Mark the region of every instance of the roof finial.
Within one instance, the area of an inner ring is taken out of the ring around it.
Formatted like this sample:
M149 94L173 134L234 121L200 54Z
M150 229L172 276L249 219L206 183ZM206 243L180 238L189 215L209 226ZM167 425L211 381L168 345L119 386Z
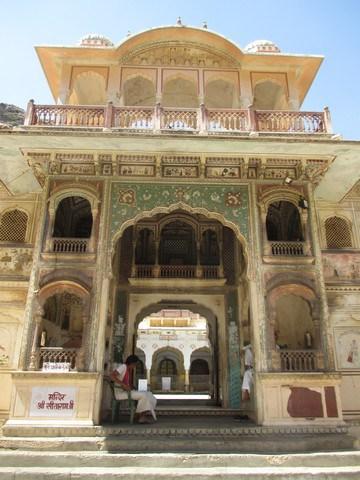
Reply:
M178 16L176 24L180 26L182 26L182 21L180 16Z
M131 32L129 29L127 32L127 36L126 34L127 37L131 36Z
M203 21L203 23L202 27L205 29L207 29L208 28L207 21Z

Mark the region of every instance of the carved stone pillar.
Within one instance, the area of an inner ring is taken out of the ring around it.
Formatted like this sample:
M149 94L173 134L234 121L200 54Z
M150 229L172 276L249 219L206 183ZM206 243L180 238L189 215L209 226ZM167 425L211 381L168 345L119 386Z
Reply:
M313 241L313 252L315 259L315 268L317 284L317 289L319 293L319 324L320 337L322 340L322 347L324 355L324 363L327 370L335 370L335 362L333 348L333 337L328 308L322 261L320 243L320 237L317 224L314 207L315 203L313 191L313 185L309 182L307 186L308 194L308 199L310 207L309 212L309 227L310 225Z
M185 392L189 392L190 386L190 378L189 369L186 369L185 371L184 388Z
M38 345L41 328L44 312L43 308L39 305L34 313L33 318L35 323L35 327L33 337L30 356L29 370L35 371L38 367Z
M263 253L265 256L269 256L272 254L271 243L268 239L267 237L266 222L267 214L267 210L265 205L260 205L260 219L261 225L260 229L261 233L263 248Z
M131 275L134 279L136 276L137 271L136 268L136 248L138 236L134 228L134 237L132 241L132 266Z
M48 213L49 217L49 221L46 236L45 251L48 252L52 251L53 233L54 229L55 219L56 213L54 209L49 209Z
M155 133L161 131L161 120L162 110L161 103L159 102L157 102L154 109L154 115L153 128Z
M159 278L160 277L160 273L159 256L159 249L160 243L158 239L156 239L155 242L155 258L154 273L153 273L155 278Z
M95 249L95 246L96 242L95 242L97 234L97 224L98 214L99 212L97 208L92 211L93 222L92 225L91 235L89 241L89 253L94 253Z
M223 244L222 229L219 235L219 278L224 278L224 271L223 252ZM238 262L237 263L238 265Z
M87 311L82 314L82 343L80 348L78 352L77 358L76 367L78 371L85 371L86 357L87 348L89 340L89 315ZM89 309L83 305L84 311Z
M202 276L202 268L200 262L201 240L197 239L196 244L196 256L197 254L196 261L196 278L201 278Z
M311 255L312 251L311 244L311 239L309 230L308 225L308 210L306 209L301 209L300 214L301 225L304 238L305 245L304 252L305 255Z

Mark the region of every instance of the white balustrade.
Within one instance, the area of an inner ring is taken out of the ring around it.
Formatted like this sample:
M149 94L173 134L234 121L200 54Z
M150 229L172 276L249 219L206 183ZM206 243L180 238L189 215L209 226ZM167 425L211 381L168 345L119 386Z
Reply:
M317 351L313 350L280 350L280 355L281 371L300 371L304 372L309 371L316 371L318 367L316 359L317 359Z
M89 239L79 238L53 238L52 243L52 251L56 253L83 253L87 252Z
M272 255L295 256L304 256L304 248L305 242L301 242L293 241L295 242L283 241L278 241L274 242L270 242Z
M71 105L37 105L31 100L28 105L25 122L25 126L81 127L86 128L101 127L120 129L157 132L159 128L164 131L186 131L198 133L205 131L212 134L258 131L263 132L303 133L308 134L332 133L330 115L328 108L321 112L305 112L280 110L226 109L208 109L204 106L197 108L162 108L160 104L153 107L138 106L132 107L115 107L110 103L105 106Z

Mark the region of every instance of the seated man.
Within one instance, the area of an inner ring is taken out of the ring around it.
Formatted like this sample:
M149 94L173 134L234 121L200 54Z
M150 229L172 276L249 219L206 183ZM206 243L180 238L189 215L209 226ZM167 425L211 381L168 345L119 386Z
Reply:
M113 371L110 376L115 385L115 396L117 400L127 399L129 390L131 393L131 398L137 401L137 407L136 411L139 415L138 423L152 423L148 416L151 415L155 421L156 419L155 409L157 401L153 394L150 392L141 392L133 389L132 382L132 374L135 369L139 359L136 355L130 355L123 364L118 365Z

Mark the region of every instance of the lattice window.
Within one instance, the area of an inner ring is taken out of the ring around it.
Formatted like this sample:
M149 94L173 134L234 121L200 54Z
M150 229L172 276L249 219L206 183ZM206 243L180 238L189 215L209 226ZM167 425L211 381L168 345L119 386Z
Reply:
M0 226L0 241L13 242L25 242L28 218L27 214L19 210L15 209L15 210L5 212L1 217Z
M332 249L336 249L352 247L351 234L350 226L348 222L344 219L336 216L326 219L325 224L325 228L327 248Z

